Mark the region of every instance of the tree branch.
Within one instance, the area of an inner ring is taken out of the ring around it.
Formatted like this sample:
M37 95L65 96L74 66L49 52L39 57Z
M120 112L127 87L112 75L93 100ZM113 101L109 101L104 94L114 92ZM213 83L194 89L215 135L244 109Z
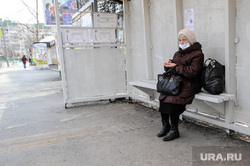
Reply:
M33 14L37 12L29 6L22 0L21 0L22 2L26 7L31 14L34 18L38 19L36 16L36 14Z

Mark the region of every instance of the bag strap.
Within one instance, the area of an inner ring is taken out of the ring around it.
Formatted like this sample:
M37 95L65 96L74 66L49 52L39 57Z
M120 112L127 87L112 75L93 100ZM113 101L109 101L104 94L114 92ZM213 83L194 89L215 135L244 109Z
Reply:
M205 66L207 66L209 64L213 65L218 62L214 59L209 58L204 62ZM207 65L207 61L209 61L209 63Z
M176 65L171 68L167 71L165 72L166 74L174 70L179 64L178 62Z

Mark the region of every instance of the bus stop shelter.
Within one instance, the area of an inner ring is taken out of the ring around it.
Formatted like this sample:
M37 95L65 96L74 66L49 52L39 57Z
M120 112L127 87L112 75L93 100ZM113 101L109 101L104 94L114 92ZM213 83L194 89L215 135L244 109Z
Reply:
M245 134L250 135L250 104L248 100L250 92L248 85L249 79L247 74L250 69L248 62L250 61L249 51L250 37L250 16L248 12L250 9L250 2L246 0L209 0L205 1L195 0L123 0L123 13L99 13L92 8L87 12L92 22L92 26L88 27L61 27L57 23L58 34L59 52L61 60L62 73L65 108L84 102L125 97L129 97L153 105L158 106L159 103L158 98L159 94L156 91L156 78L158 74L163 72L163 64L166 59L171 59L173 55L178 49L177 32L184 28L190 28L195 34L197 39L202 45L205 58L213 58L225 65L225 92L220 95L213 95L203 92L196 95L193 103L189 105L183 115L197 119L225 128L228 133L231 130ZM118 24L119 17L122 17L122 25ZM124 37L121 39L118 34Z

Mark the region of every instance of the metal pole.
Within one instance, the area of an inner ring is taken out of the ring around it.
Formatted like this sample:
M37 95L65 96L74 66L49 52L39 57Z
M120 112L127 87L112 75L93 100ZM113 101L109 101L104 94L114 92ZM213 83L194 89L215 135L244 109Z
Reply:
M4 46L4 54L6 55L7 65L9 68L9 61L6 47L5 34L2 23L2 19L0 19L1 24L1 28L3 36Z
M9 33L9 38L8 36L9 40L9 42L10 54L11 54L13 59L12 63L14 64L14 56L13 52L14 46L12 44L11 37ZM8 32L10 32L9 26L9 22L7 22L7 26ZM10 57L11 57L11 56L10 55Z
M92 12L98 12L97 1L98 0L94 0L92 4Z
M0 69L2 66L2 56L0 56ZM0 39L0 47L2 46L2 41ZM2 49L0 48L0 49L2 53ZM1 34L0 37L2 36ZM1 31L1 27L0 30ZM0 33L1 33L2 32L0 32Z
M62 79L63 92L64 96L64 100L65 108L67 108L68 93L67 88L67 82L66 77L64 57L63 50L63 46L61 34L61 30L59 14L58 5L58 0L55 0L55 14L56 18L57 32L57 40L58 48L58 52L60 59L60 64Z
M36 14L37 26L36 39L38 43L39 41L39 25L38 12L38 0L36 0Z
M14 45L12 45L12 49L11 53L12 51L13 64L15 63L14 48Z

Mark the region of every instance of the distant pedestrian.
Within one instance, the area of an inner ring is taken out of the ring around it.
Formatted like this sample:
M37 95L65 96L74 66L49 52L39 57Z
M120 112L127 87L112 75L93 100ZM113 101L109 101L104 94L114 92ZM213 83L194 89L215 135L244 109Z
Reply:
M26 55L23 55L22 60L24 68L25 70L26 68L26 62L27 60Z

